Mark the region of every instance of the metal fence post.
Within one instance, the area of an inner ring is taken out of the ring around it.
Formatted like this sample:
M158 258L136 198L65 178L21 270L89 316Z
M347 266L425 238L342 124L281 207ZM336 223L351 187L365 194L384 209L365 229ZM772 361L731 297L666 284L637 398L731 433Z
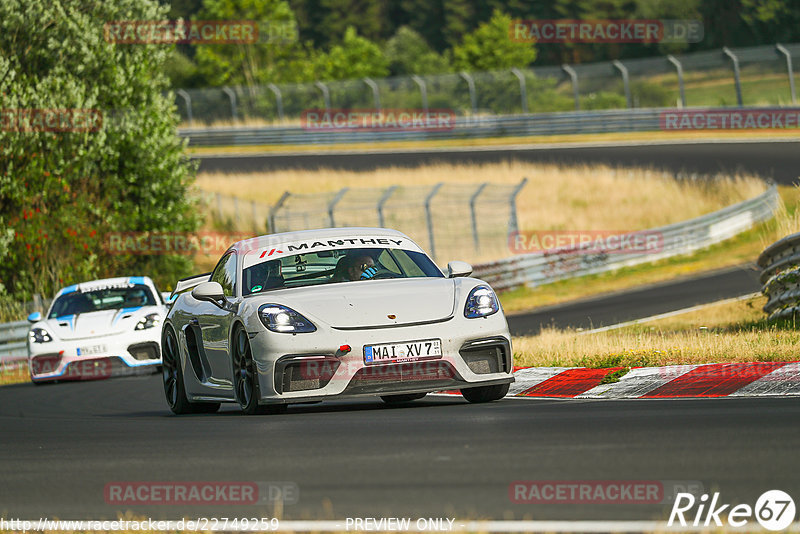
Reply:
M234 226L236 226L239 220L238 198L238 197L234 196L233 199L233 218Z
M727 47L723 47L722 52L731 59L733 65L737 100L738 106L741 107L743 106L743 102L741 86L740 75L739 62L737 56Z
M780 44L776 44L776 50L785 56L787 67L787 71L789 79L792 102L792 104L796 104L796 99L795 84L793 72L792 58L790 52L784 46Z
M235 92L229 87L222 87L222 91L226 93L229 97L230 101L232 118L233 122L238 120L237 116L237 112L236 97Z
M425 204L426 218L428 229L431 255L435 261L436 259L434 233L432 217L430 206L432 200L442 186L442 182L436 184L425 198Z
M330 97L329 91L327 87L324 83L319 81L314 81L314 85L322 91L323 97L325 105L326 110L330 110L331 106Z
M393 185L388 188L383 194L379 200L377 205L378 219L380 227L385 227L384 215L383 210L385 204L397 188L397 186Z
M411 77L414 82L419 86L422 100L422 105L426 115L428 111L428 106L427 89L425 81L420 76L416 75L412 75Z
M612 63L613 67L617 69L621 73L623 81L625 95L626 99L627 107L629 109L633 108L632 103L628 69L618 60L613 60Z
M285 191L279 199L275 204L270 210L268 217L269 217L269 233L276 233L275 217L278 211L282 208L284 204L291 194L289 191Z
M335 208L338 203L347 192L349 189L347 186L338 191L332 200L328 205L328 212L330 227L336 227L334 213Z
M580 110L580 105L578 83L578 77L576 71L570 66L566 64L562 64L562 70L570 77L573 90L575 106L576 111Z
M220 193L215 193L216 197L217 211L219 220L223 220L222 204L221 195Z
M518 232L519 230L517 214L516 201L518 195L529 180L525 176L522 181L515 187L509 198L510 215L509 222L509 229L508 231L509 235L514 232Z
M251 210L252 214L253 226L254 229L257 233L259 231L258 224L257 212L256 207L256 202L253 200L251 200Z
M474 244L476 252L479 252L480 248L478 229L475 204L478 197L488 184L489 183L485 182L480 184L476 190L471 196L469 201Z
M275 84L271 83L267 87L275 94L278 113L279 120L284 120L284 113L282 99L282 95L280 90Z
M521 101L522 109L523 113L528 113L526 82L523 73L516 67L511 69L511 72L518 78L520 87Z
M365 77L363 80L372 90L375 109L378 111L381 109L378 85L369 77Z
M178 89L175 94L179 95L184 101L186 106L187 118L190 126L194 125L193 124L192 104L190 95L186 91L182 89Z
M471 103L472 113L473 115L477 114L477 106L475 86L473 78L466 71L462 71L458 74L466 81L468 85L470 99Z
M683 71L681 62L673 55L669 54L666 59L676 67L678 79L681 107L686 107L686 101L684 81Z

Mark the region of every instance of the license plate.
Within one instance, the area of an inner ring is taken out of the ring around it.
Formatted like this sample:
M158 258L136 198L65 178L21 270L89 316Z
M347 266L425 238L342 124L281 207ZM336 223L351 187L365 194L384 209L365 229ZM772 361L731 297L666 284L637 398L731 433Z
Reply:
M442 356L441 343L439 339L424 340L372 345L364 346L364 359L366 364L392 363L397 362L414 361L426 359L440 358Z
M94 346L79 347L77 350L77 355L82 356L100 354L107 352L107 345L92 345Z

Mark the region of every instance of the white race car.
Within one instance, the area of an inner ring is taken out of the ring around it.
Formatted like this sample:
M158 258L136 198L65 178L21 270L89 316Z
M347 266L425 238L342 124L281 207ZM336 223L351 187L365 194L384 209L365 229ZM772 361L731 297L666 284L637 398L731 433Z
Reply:
M408 236L394 230L371 228L340 228L269 235L235 243L221 258L213 272L177 282L177 296L164 323L162 336L164 389L168 405L175 414L217 411L221 402L237 402L245 414L281 412L289 404L352 396L379 396L386 402L404 402L422 398L429 392L458 389L469 402L483 402L504 398L513 379L512 350L508 327L497 297L486 282L468 277L473 268L463 262L450 262L446 276Z
M138 276L91 281L66 287L58 292L44 319L38 311L27 318L32 324L29 333L28 347L30 376L34 383L58 380L80 380L106 378L112 376L154 371L161 363L160 328L168 310L151 278Z

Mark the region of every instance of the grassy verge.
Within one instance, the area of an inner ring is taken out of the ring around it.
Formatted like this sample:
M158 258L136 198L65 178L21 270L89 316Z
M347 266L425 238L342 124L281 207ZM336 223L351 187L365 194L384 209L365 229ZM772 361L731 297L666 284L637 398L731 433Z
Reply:
M713 305L700 310L647 323L605 332L582 334L573 330L546 329L536 336L514 337L515 364L521 366L581 366L597 368L674 365L714 363L766 361L796 361L800 352L800 332L792 321L768 323L762 309L766 297L759 296L750 299Z
M23 363L25 364L12 366L7 364L0 364L0 386L7 385L30 382L30 377L27 365L27 363Z
M545 135L518 137L478 138L420 141L395 141L364 143L341 143L329 144L226 146L218 146L188 147L188 154L196 156L222 154L305 152L311 153L368 150L422 149L519 145L574 144L591 143L640 142L702 140L772 139L777 138L800 138L797 130L785 129L760 130L710 131L672 131L628 132L560 135Z
M500 295L504 310L510 313L623 290L643 285L661 282L706 271L754 262L762 250L769 244L792 232L797 231L800 214L800 191L790 186L780 186L779 190L786 209L777 218L758 225L752 229L723 242L690 255L670 258L652 263L623 268L607 273L566 280L532 288L520 288Z

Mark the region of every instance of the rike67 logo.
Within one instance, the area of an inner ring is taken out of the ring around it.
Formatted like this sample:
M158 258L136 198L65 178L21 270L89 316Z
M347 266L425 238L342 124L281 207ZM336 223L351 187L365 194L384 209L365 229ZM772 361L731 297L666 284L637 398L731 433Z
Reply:
M768 490L757 499L754 508L747 504L739 504L733 507L729 504L722 504L719 493L714 493L710 501L708 493L701 495L699 499L689 493L680 493L676 496L667 526L672 527L676 521L682 527L686 527L690 524L694 527L710 527L712 522L716 527L723 527L722 514L726 512L727 522L730 526L737 528L743 527L754 518L763 528L773 531L785 530L793 522L796 515L795 501L788 494L780 490ZM696 505L696 512L692 512Z

